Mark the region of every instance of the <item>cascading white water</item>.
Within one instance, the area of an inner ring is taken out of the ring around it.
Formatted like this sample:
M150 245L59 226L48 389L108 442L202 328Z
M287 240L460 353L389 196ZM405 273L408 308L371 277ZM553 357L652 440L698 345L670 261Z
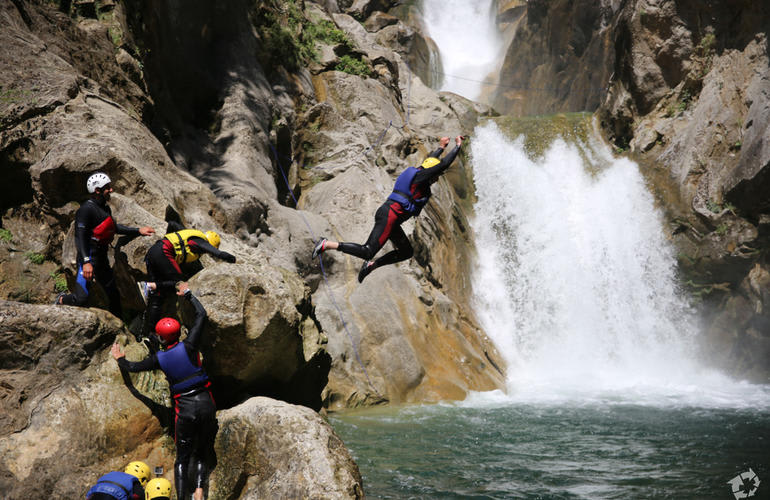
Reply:
M484 81L490 72L494 70L500 59L501 41L495 23L494 0L423 0L423 16L429 36L440 46L440 53L443 70L441 90L451 91L472 99L477 99L481 93Z
M628 393L680 395L705 385L718 386L729 392L735 388L724 376L703 373L696 364L693 343L697 328L687 304L677 293L674 250L666 239L660 215L636 165L627 159L613 159L609 149L597 139L590 144L569 144L560 139L552 144L542 159L532 161L525 152L521 139L510 140L491 122L476 130L471 153L478 200L473 225L480 260L473 278L478 312L486 330L508 361L510 394L541 398L615 393L624 398Z

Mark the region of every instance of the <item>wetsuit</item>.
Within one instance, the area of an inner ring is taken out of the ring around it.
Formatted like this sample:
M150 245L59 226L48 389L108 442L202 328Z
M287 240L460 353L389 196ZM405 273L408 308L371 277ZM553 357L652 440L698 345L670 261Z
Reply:
M167 347L165 351L157 352L139 362L130 362L123 357L117 360L120 368L133 372L161 369L167 377L175 406L175 437L177 452L175 464L175 481L177 497L187 499L196 488L203 488L208 474L207 464L214 466L216 462L214 445L218 427L215 402L211 393L209 380L202 368L199 350L202 339L202 333L207 314L200 302L188 291L185 296L195 308L195 320L185 340ZM195 478L191 489L187 479L188 465L192 457Z
M133 475L122 472L115 471L106 474L99 478L94 486L86 493L86 500L144 500L145 493L138 479Z
M109 300L109 310L116 316L120 318L122 314L120 298L113 271L109 264L108 257L108 248L116 233L134 236L139 236L139 229L116 224L111 214L111 210L102 197L88 199L77 211L75 218L75 240L77 251L77 259L78 271L74 293L62 296L61 303L68 305L85 306L88 300L90 284L83 276L83 265L90 262L93 267L94 278L104 289Z
M413 248L400 225L413 216L417 216L431 194L431 185L447 170L458 154L460 147L456 146L435 166L427 169L419 168L412 179L408 194L415 200L423 200L412 212L405 210L404 204L389 198L375 213L375 224L365 244L361 245L356 243L340 242L337 250L370 261L389 239L396 248L376 260L369 268L369 272L377 267L392 264L411 258L413 254ZM439 148L428 156L437 159L445 149Z
M200 255L207 253L216 258L235 263L235 256L219 250L208 242L202 232L193 230L185 229L177 223L169 222L167 235L162 239L156 242L148 251L145 257L145 262L148 275L148 281L156 283L157 288L148 294L148 304L144 322L143 331L145 335L154 327L162 315L164 302L169 297L175 295L175 287L177 283L186 279L180 266L198 259Z

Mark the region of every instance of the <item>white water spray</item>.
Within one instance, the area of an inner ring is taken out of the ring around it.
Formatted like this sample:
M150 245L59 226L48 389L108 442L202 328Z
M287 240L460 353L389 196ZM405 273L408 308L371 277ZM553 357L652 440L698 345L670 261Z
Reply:
M574 397L585 401L598 397L640 400L647 398L699 399L705 386L717 400L735 392L736 384L722 375L702 371L694 360L695 321L685 301L678 295L674 251L664 236L662 219L635 163L625 159L613 159L609 149L597 139L591 144L569 144L560 139L552 144L542 159L532 161L525 152L521 140L511 141L491 122L476 130L471 153L478 199L473 226L480 260L473 278L477 312L485 328L507 360L510 397L552 402Z
M442 90L454 92L471 99L478 99L484 86L483 82L494 69L500 60L501 41L495 22L494 4L492 0L423 0L423 15L429 35L440 48L441 59L444 72Z

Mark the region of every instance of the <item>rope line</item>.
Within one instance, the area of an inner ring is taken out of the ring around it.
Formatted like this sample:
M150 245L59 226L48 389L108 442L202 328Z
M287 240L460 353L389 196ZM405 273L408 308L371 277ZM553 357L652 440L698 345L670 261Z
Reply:
M554 87L549 88L547 87L538 88L522 86L510 85L499 83L492 83L487 81L447 74L436 70L430 70L431 75L439 76L439 75L459 80L477 83L488 86L505 88L519 90L549 92L559 92L567 90ZM609 82L607 87L584 86L577 88L583 90L606 91L609 87ZM501 78L504 75L500 75Z

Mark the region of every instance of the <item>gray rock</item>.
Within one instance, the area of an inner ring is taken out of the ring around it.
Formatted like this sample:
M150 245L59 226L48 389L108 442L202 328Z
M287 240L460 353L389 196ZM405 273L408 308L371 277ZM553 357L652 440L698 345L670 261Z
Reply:
M328 423L312 410L261 397L250 399L241 405L218 413L219 429L216 446L218 465L210 479L210 498L236 498L249 499L274 498L319 498L360 499L364 497L361 475L345 446Z

